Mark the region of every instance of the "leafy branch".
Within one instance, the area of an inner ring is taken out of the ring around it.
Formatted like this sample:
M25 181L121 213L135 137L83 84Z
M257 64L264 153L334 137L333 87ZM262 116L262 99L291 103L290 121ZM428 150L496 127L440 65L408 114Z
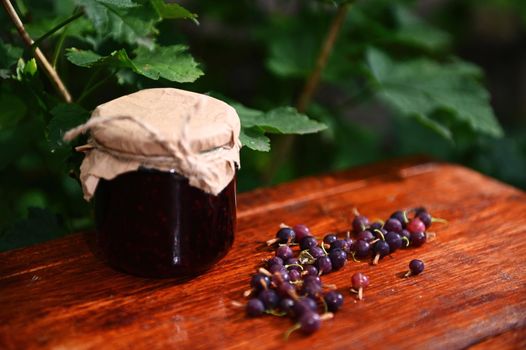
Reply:
M13 6L9 0L1 0L2 4L11 20L19 33L25 44L30 48L34 48L34 55L55 88L66 102L71 103L72 98L68 90L60 77L43 53L38 47L33 46L35 43L27 32L21 20Z

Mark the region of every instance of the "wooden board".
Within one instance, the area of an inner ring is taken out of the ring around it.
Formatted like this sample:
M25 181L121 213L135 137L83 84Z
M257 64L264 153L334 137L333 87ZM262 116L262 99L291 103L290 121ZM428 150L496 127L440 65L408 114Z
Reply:
M359 349L363 348L416 349L502 348L524 348L526 340L526 193L462 167L415 159L388 162L334 174L307 178L272 188L253 191L239 196L237 237L232 250L219 264L205 274L190 280L150 280L125 275L107 267L92 254L88 245L90 234L76 234L43 244L0 254L0 349L287 349ZM272 254L260 248L263 241L272 237L281 222L308 224L317 236L349 227L353 206L372 218L386 218L393 210L424 205L436 216L448 219L450 223L431 227L438 237L420 248L399 251L383 260L377 265L350 262L340 271L326 276L323 281L336 284L346 297L343 308L334 319L324 322L319 332L307 338L295 333L286 343L282 333L292 325L290 319L268 316L258 319L246 319L243 310L233 306L231 301L243 301L242 292L247 289L250 276L260 262ZM371 282L363 301L357 303L349 291L351 274L361 270L370 276ZM426 261L426 271L418 277L399 278L412 257Z

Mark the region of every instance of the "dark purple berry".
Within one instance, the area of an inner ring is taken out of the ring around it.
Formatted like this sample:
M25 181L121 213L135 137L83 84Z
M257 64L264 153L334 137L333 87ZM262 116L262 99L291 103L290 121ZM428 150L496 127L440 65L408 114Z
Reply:
M420 212L417 216L420 220L425 225L426 229L430 227L432 223L433 218L432 217L428 212Z
M292 228L294 230L296 238L296 242L301 242L305 237L312 236L312 235L309 228L306 225L300 224L296 225Z
M288 282L284 282L284 283L279 284L276 289L277 292L280 296L285 297L291 296L294 291L295 291L295 287L289 283Z
M324 256L319 258L316 260L316 266L320 274L326 274L332 271L332 265L331 260L328 256Z
M292 249L288 246L286 245L282 245L284 246L279 246L276 250L276 256L280 258L284 261L288 259L293 257L293 253Z
M331 244L330 249L331 250L336 249L340 249L346 252L350 251L349 250L349 247L346 241L346 240L341 239L337 239Z
M336 291L332 290L334 291L330 291L324 295L324 299L326 304L329 311L333 312L337 312L340 308L342 305L344 300L343 296L340 292Z
M317 246L317 240L313 237L309 236L304 238L300 241L300 246L301 250L305 250Z
M375 239L375 237L371 231L366 230L361 232L357 235L357 240L361 240L364 241L369 242Z
M280 302L279 307L282 311L288 313L286 314L291 315L293 312L293 308L295 304L295 303L293 300L293 299L286 297L287 298L283 298Z
M275 264L269 266L268 271L273 274L273 273L281 271L286 270L283 265Z
M413 209L413 211L415 215L415 217L419 216L422 213L426 213L427 211L428 210L424 207L417 207Z
M276 238L278 239L278 243L289 243L295 240L295 232L292 228L286 227L282 227L276 234Z
M357 290L360 288L364 288L368 287L369 283L369 277L364 274L360 272L356 272L358 273L353 274L351 279L352 287Z
M370 246L371 245L367 242L362 240L358 240L356 244L356 249L355 254L357 258L361 259L369 257L371 253Z
M403 229L401 221L398 221L400 220L393 218L391 218L387 220L384 226L384 229L389 232L391 232L400 233L402 230Z
M246 307L246 311L247 315L251 317L255 317L259 316L263 314L265 310L265 307L262 301L258 299L254 298L248 301Z
M277 286L285 282L290 282L290 276L288 270L284 268L282 268L282 269L276 272L274 272L271 278L272 283Z
M295 302L293 308L293 312L296 318L300 317L304 314L310 312L315 312L317 309L317 304L312 298L306 297Z
M301 280L301 274L300 270L299 270L294 269L289 271L289 277L291 282L295 282Z
M300 330L305 334L311 334L318 330L319 329L321 324L321 320L319 314L318 314L314 312L307 312L300 316L301 317L297 320L300 326Z
M309 253L310 253L312 257L316 259L325 255L325 253L321 247L317 246L316 246L309 249Z
M379 255L381 257L380 258L385 256L389 254L390 253L390 249L388 243L384 241L379 241L374 244L373 249L375 255Z
M329 254L330 262L331 260L332 270L338 270L342 268L345 264L347 260L347 256L346 252L341 249L337 248L336 249L332 249Z
M285 265L289 271L289 272L292 270L300 270L301 272L301 269L299 261L297 258L290 258L286 260Z
M388 232L385 236L385 240L389 246L390 252L392 253L401 248L403 244L402 238L401 237L398 233L392 232Z
M368 218L362 215L358 215L353 219L352 226L353 230L356 234L357 233L364 231L369 224L369 222Z
M404 212L399 210L391 214L390 218L392 218L397 220L403 225L401 226L405 226L407 223L408 222L407 217Z
M307 276L318 276L318 269L313 265L305 265L304 268L303 274Z
M356 249L356 243L357 241L350 237L345 239L346 242L349 250L349 252L354 252Z
M407 247L410 243L410 232L405 229L404 228L400 234L400 235L403 241L403 247Z
M276 264L276 265L280 265L283 266L284 262L282 261L284 260L279 257L275 256L267 260L267 266L269 267Z
M424 271L424 265L423 261L416 259L414 259L410 261L409 266L410 271L411 275L417 275Z
M317 297L322 291L322 287L321 283L317 283L313 281L304 280L302 287L302 293L305 295L313 297Z
M383 229L378 229L373 231L374 240L375 239L385 240L385 236L387 233L387 231L386 230L382 228Z
M265 289L269 287L270 287L270 282L271 282L269 277L263 274L258 273L258 274L253 275L250 284L252 288L258 291Z
M263 290L259 293L258 298L264 305L266 310L269 310L274 308L278 305L279 301L279 297L275 290L271 289L266 289L264 290Z
M334 234L329 234L324 237L323 242L330 245L330 244L338 239L336 235Z
M412 232L410 237L410 241L412 246L417 247L421 246L425 243L427 238L425 232Z

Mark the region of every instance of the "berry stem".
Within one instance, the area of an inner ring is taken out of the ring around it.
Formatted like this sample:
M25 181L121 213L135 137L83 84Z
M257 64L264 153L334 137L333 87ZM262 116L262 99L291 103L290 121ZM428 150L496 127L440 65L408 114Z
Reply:
M403 238L402 236L402 241L405 241L406 242L406 246L407 248L410 244L410 242L408 238L404 236Z
M299 264L290 264L283 266L288 269L289 267L296 266L300 268L302 270L304 270L303 265Z
M272 274L266 269L262 267L260 267L258 271L258 272L263 274L269 277L272 277Z
M378 229L375 229L374 232L377 232L380 236L382 241L385 241L385 237L382 231Z
M288 341L288 339L293 332L301 328L301 325L298 323L297 323L292 327L290 328L285 332L284 337L285 341Z
M446 223L447 223L449 222L445 219L432 217L431 222Z
M363 300L363 287L360 287L358 291L358 298L359 300Z
M356 262L360 263L361 261L357 259L356 260L355 254L357 253L353 252L352 251L351 256L354 262Z
M373 265L377 265L380 259L380 254L376 254L374 258L372 263Z

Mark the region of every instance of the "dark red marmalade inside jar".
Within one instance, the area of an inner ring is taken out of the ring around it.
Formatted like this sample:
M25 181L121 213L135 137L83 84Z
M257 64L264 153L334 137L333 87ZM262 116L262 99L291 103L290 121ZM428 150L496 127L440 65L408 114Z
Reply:
M100 180L95 195L95 205L97 232L97 241L110 265L129 273L147 277L162 277L195 275L210 267L225 255L233 243L236 220L236 181L235 177L225 189L216 196L189 185L188 180L179 174L146 169L141 169L137 171L122 174L111 180Z

